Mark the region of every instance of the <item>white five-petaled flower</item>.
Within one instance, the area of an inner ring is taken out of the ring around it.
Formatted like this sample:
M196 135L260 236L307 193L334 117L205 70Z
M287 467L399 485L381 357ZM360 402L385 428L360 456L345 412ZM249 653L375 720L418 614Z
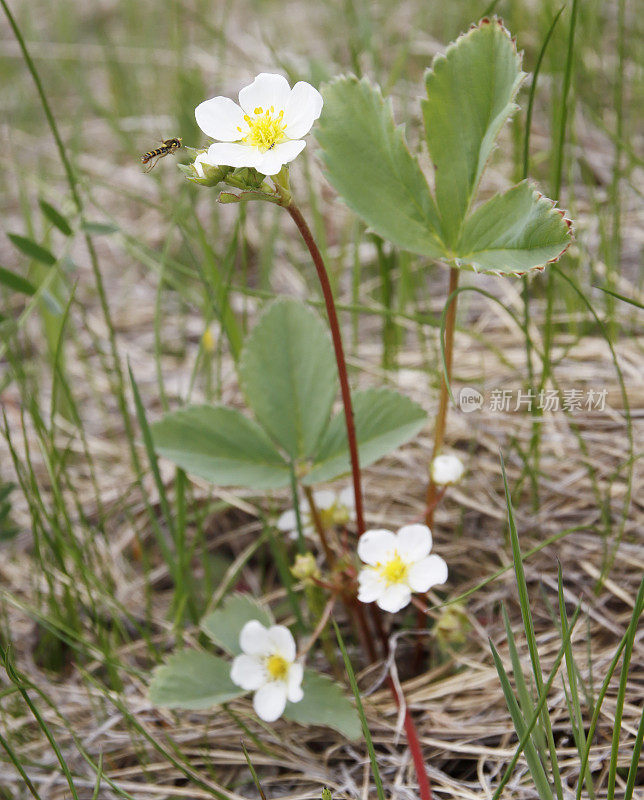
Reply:
M404 526L395 534L389 530L379 529L366 531L358 541L358 555L366 565L358 575L359 589L358 600L367 603L375 601L382 610L394 613L408 605L413 592L425 593L432 586L445 583L447 579L447 565L439 555L429 555L432 544L431 530L421 523Z
M465 468L462 462L456 455L450 454L440 455L433 459L431 466L431 476L434 484L441 486L456 483L462 478Z
M337 525L343 525L349 522L355 507L354 491L352 485L338 492L331 490L320 490L313 493L313 498L315 506L318 511L323 527L327 529ZM297 538L297 522L295 510L289 509L281 514L276 523L278 530L289 533L291 538ZM303 536L313 536L315 532L315 527L310 507L306 498L302 498L299 505L302 525Z
M283 165L293 160L306 147L302 137L306 135L320 115L323 103L322 95L310 84L300 81L291 89L287 80L279 74L262 73L239 92L239 105L227 97L219 96L203 102L194 110L197 124L205 134L218 141L210 146L207 153L199 156L194 164L198 174L203 173L202 163L235 167L250 167L267 176L278 174Z
M239 643L243 653L233 660L231 671L231 680L245 690L254 691L253 706L258 716L265 721L272 722L281 716L285 708L287 700L294 703L299 702L303 696L301 685L303 677L303 667L301 663L296 662L296 646L292 634L285 626L277 625L267 628L257 620L251 620L244 625L240 633Z

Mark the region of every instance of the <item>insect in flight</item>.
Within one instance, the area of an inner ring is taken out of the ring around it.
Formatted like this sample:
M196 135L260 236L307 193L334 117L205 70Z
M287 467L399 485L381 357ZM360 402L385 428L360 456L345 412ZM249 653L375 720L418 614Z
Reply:
M181 146L182 138L173 138L162 140L161 146L145 153L141 157L141 163L150 165L143 171L148 172L154 168L159 159L178 150Z

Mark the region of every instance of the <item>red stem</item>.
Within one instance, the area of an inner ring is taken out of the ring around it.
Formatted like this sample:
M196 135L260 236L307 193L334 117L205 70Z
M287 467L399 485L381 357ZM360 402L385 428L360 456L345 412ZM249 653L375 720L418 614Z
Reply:
M433 797L429 778L426 771L420 741L416 727L411 716L408 708L405 708L404 723L408 744L412 757L419 786L419 791L421 800L433 800ZM397 689L391 677L388 677L388 684L397 705L400 709L401 701Z
M331 287L323 260L320 251L306 222L297 206L292 201L285 207L297 226L308 248L315 265L325 302L334 347L343 404L351 462L355 501L356 519L358 536L362 535L365 529L364 520L360 468L353 412L346 365L342 342L341 333Z
M340 329L331 287L321 254L306 222L296 205L291 201L285 207L297 226L308 248L314 263L325 301L333 342L341 390L351 460L358 536L362 535L365 529L363 511L360 470L353 412L349 385ZM405 709L404 726L418 781L421 800L432 800L431 788L423 759L421 745L415 725L408 709ZM366 648L372 663L377 660L372 636L361 604L357 600L354 605L346 603L347 609L358 621L358 630L362 632L363 644ZM393 680L388 677L388 684L397 706L401 706L401 700ZM385 637L383 637L384 658L387 657L388 645ZM380 620L378 620L379 635L384 634Z

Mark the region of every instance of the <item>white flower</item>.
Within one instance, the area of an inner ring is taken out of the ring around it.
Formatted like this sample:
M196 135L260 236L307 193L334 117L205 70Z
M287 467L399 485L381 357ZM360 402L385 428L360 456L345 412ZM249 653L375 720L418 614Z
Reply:
M358 600L367 603L375 601L382 610L394 613L408 605L413 592L425 593L432 585L443 584L447 579L447 565L441 557L429 554L432 544L432 536L429 528L421 523L404 526L395 534L389 530L379 529L366 531L358 541L358 556L368 565L361 570L358 577L359 587Z
M313 499L320 516L323 527L327 529L337 525L344 525L349 522L355 507L355 503L353 487L349 486L338 493L332 490L320 490L313 493ZM297 521L294 509L289 509L281 514L276 523L278 530L288 533L292 539L297 538ZM303 532L303 536L313 536L316 532L312 514L307 499L302 497L299 505Z
M198 157L195 167L198 171L203 163L240 167L251 167L266 175L276 175L283 165L293 160L305 147L302 137L306 135L320 115L323 103L322 95L308 83L300 81L291 89L287 80L279 74L260 73L254 81L239 92L239 105L227 97L219 96L203 102L194 110L197 124L205 134L219 141L211 145L206 155Z
M431 476L434 484L440 486L456 483L461 479L465 471L462 461L456 455L448 454L440 455L433 459L431 466Z
M254 692L253 704L255 711L260 718L268 722L274 721L281 716L285 708L287 700L294 703L299 702L303 696L301 685L303 677L303 665L296 662L296 646L292 634L285 626L277 625L267 628L257 620L251 620L244 625L240 633L239 643L243 653L233 660L231 671L231 680L243 689Z

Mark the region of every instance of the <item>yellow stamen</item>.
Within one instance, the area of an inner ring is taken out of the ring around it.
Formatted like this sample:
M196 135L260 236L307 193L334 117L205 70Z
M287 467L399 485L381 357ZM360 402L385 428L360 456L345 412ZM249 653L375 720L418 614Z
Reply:
M385 564L379 564L377 568L381 575L389 585L403 582L406 579L408 571L408 565L404 563L398 553L395 553L394 557Z
M282 657L278 655L271 655L266 662L266 668L272 680L285 680L288 674L289 668L289 663Z
M284 133L286 126L282 121L285 112L281 110L277 116L273 116L274 108L271 106L270 110L264 111L262 107L255 108L255 119L245 114L244 119L249 129L247 134L240 140L244 143L256 147L263 152L267 151L277 144L286 140Z

